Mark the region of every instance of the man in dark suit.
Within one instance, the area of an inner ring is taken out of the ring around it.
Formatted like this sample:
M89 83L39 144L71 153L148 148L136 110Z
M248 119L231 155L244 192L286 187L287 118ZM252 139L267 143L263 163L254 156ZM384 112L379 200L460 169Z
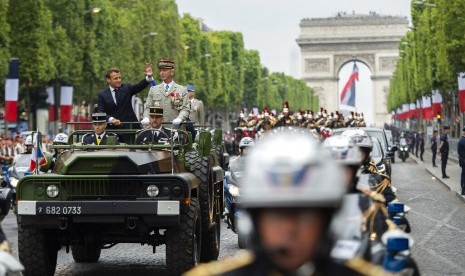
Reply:
M154 106L149 108L150 122L150 128L143 130L137 135L135 143L144 145L149 144L163 143L163 142L167 143L171 137L171 131L162 125L164 119L163 116L163 107ZM177 139L178 135L176 131L173 134L173 139Z
M98 103L97 112L105 112L107 122L110 123L109 129L121 129L140 128L139 124L135 125L122 122L138 122L138 119L133 109L132 102L132 96L142 91L147 87L148 87L153 78L153 74L151 64L146 64L145 69L145 78L135 85L129 84L122 84L120 69L114 68L109 68L106 73L106 79L109 86L98 94ZM132 135L121 135L121 141L127 143Z
M115 134L106 132L107 121L106 120L106 113L93 113L92 116L93 128L94 132L88 133L82 137L82 144L87 145L107 145L110 136L115 143L119 142L118 141L118 136Z

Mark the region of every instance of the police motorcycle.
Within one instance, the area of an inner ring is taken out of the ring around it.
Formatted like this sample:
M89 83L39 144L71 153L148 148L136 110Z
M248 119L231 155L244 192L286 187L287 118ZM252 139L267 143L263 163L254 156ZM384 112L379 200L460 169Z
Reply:
M230 160L229 167L225 173L224 182L224 189L225 203L224 220L228 226L234 233L238 234L238 244L240 248L245 248L247 243L245 238L238 232L238 221L241 215L241 210L237 207L240 200L240 191L238 187L238 183L242 176L245 169L246 156L250 146L253 146L255 142L251 137L243 137L239 143L239 147L241 155L235 158Z
M408 160L409 154L409 148L407 142L405 138L401 138L399 142L399 157L404 163L407 158Z
M368 174L360 174L360 162L362 156L358 146L346 137L342 136L330 137L324 142L324 146L330 153L334 160L345 168L347 177L346 181L347 193L344 197L340 211L332 222L331 231L337 241L330 254L333 260L343 263L350 260L359 258L383 267L386 271L400 272L404 275L417 275L418 271L414 261L410 257L408 249L413 245L413 240L405 233L399 230L395 224L390 219L396 217L397 221L402 222L401 215L403 211L401 204L396 202L394 206L389 205L386 209L384 196L370 189Z
M0 221L2 221L5 216L7 216L12 206L15 201L14 199L15 195L14 194L14 190L11 186L9 179L8 166L4 165L3 167L2 165L2 172L0 184Z

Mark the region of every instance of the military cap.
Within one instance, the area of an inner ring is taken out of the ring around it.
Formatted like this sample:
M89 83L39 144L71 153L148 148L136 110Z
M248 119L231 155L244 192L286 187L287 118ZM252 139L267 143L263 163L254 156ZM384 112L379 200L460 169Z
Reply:
M188 91L195 91L195 86L193 85L188 85L186 86L187 90Z
M149 108L149 115L156 115L163 116L163 108L158 106L153 106Z
M106 122L106 113L102 112L100 113L92 113L92 122Z
M174 69L174 61L171 60L166 58L163 58L159 60L158 64L158 68L161 69Z

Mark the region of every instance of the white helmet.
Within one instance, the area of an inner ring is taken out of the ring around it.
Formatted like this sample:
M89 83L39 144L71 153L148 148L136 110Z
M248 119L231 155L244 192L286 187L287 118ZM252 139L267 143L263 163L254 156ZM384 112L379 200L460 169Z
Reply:
M273 136L266 137L256 145L246 161L244 176L239 183L241 187L241 206L247 210L266 208L291 208L295 207L312 208L334 208L338 207L346 190L343 179L343 173L340 166L331 159L327 151L323 150L320 144L306 134L291 132L279 132Z
M59 144L68 144L68 135L64 133L60 133L56 135L53 141L53 143L54 145Z
M349 138L350 139L357 145L361 148L367 149L371 150L373 147L373 143L369 136L364 130L356 129L348 129L350 130L345 130L341 135Z
M28 135L25 140L25 145L28 146L32 146L33 144L33 140L32 135Z
M250 137L245 137L241 139L239 144L239 148L242 149L244 147L249 147L254 145L255 144L254 140Z
M326 139L323 144L323 148L327 149L333 159L338 163L342 165L353 166L361 166L361 154L360 150L357 145L355 145L351 139L345 136L333 136Z

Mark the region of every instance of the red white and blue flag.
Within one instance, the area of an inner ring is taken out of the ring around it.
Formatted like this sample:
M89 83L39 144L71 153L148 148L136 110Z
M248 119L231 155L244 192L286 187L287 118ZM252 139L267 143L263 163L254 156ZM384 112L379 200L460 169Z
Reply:
M6 78L5 87L5 118L4 116L6 122L17 122L17 104L18 100L19 82L19 59L11 59L9 66L9 72Z
M359 70L355 62L354 64L352 73L344 87L341 93L341 98L340 96L341 104L344 105L355 107L355 93L356 91L355 82L358 81Z
M37 164L39 164L39 166L46 164L46 160L40 147L41 141L40 142L41 136L38 132L33 135L34 137L33 148L31 156L31 161L29 170L30 172L34 172L37 168Z

